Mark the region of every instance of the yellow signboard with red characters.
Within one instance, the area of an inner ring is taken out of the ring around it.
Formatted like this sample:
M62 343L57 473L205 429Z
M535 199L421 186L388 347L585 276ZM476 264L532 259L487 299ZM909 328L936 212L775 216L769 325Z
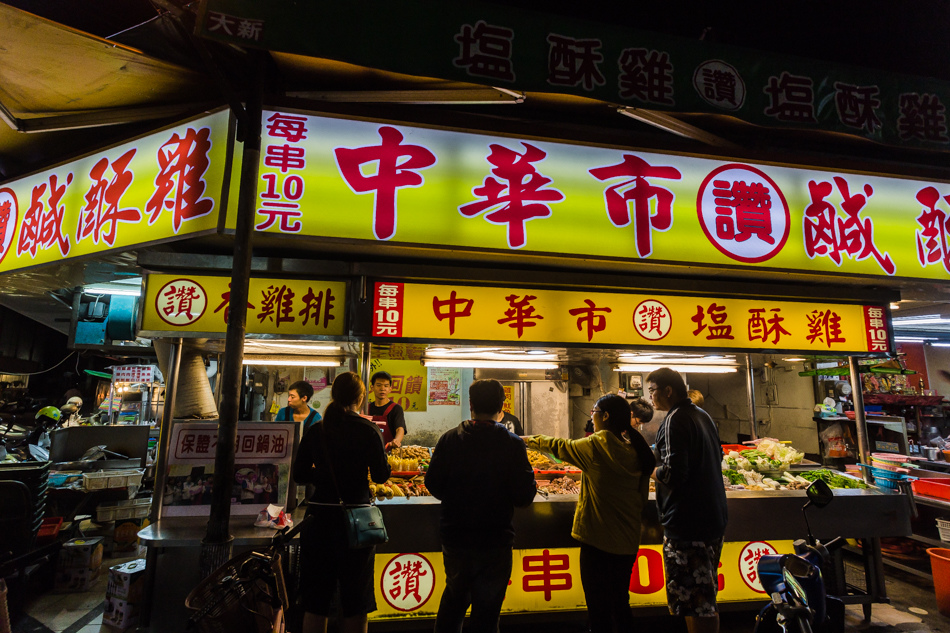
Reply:
M501 613L540 612L582 610L586 607L580 575L579 548L515 550L511 577ZM445 584L444 568L440 551L427 553L376 554L375 565L377 611L369 615L371 620L382 620L405 617L435 617ZM756 564L762 555L794 552L793 541L728 542L723 545L718 576L718 602L761 601L764 605L769 599L758 579ZM653 607L666 605L665 578L661 545L642 545L630 580L630 606Z
M427 410L427 369L417 360L401 360L374 358L370 364L371 375L379 371L384 371L392 375L390 399L407 411L421 412ZM367 396L371 402L375 402L371 384L367 386L368 392Z
M217 229L227 162L228 111L224 110L88 156L83 158L0 186L0 273L133 246L158 242Z
M498 252L522 252L702 265L934 279L950 279L950 184L882 176L760 164L449 131L378 122L311 116L284 111L264 111L256 231Z
M346 283L337 281L251 278L247 308L247 333L255 334L342 336L345 329ZM191 275L154 275L147 275L142 311L141 331L145 333L174 332L177 336L186 335L225 333L230 306L230 277Z
M800 350L819 352L887 352L890 347L887 309L882 306L780 301L769 299L727 299L514 288L376 282L372 336L438 340L494 341L714 348Z

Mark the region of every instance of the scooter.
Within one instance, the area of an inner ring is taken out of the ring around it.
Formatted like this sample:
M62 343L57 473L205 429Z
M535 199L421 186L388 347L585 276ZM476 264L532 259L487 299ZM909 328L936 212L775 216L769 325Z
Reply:
M806 510L811 504L821 508L829 504L834 498L830 488L823 480L816 480L805 490L809 500L803 507L808 540L795 540L795 554L773 555L764 555L758 560L757 569L761 585L771 597L771 602L764 607L757 616L754 633L844 633L844 604L840 599L827 595L820 568L829 559L832 552L845 544L844 537L837 537L825 545L818 541L811 532Z

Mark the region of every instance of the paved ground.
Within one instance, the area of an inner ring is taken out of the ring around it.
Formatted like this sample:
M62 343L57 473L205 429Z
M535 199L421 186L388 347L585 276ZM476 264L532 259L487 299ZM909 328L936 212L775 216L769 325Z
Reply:
M950 633L950 618L938 613L933 585L928 581L886 567L886 585L891 604L873 604L871 621L864 621L862 606L849 606L845 629L850 633ZM48 594L28 599L25 613L13 622L13 633L119 633L116 629L101 624L106 579L104 574L91 592L79 594ZM581 618L563 616L546 623L503 620L502 633L581 633L587 628ZM679 620L666 616L643 617L637 618L637 633L686 633L685 625ZM755 613L751 611L722 613L721 633L749 633L753 630ZM431 632L431 623L421 624L417 627L400 629L409 632ZM156 633L180 633L176 632L151 632Z

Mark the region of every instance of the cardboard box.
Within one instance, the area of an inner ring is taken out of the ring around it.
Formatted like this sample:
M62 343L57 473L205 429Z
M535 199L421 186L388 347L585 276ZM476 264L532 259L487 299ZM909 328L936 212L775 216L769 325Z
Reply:
M111 596L106 596L105 603L105 609L102 619L103 623L109 625L122 629L128 628L137 622L139 614L139 605Z
M94 570L97 576L101 565L103 553L103 537L94 537L85 539L81 538L72 539L64 543L60 552L58 569L62 570L71 569L85 569Z
M90 590L95 582L99 575L99 569L92 570L88 568L74 568L58 569L55 575L54 584L54 591L59 592L85 592Z
M119 519L117 518L114 526L110 551L113 555L118 553L135 551L138 539L138 533L142 528L142 519L133 518ZM127 510L132 511L133 507L128 507Z
M140 603L143 591L146 565L145 559L139 559L110 567L106 596L134 603Z

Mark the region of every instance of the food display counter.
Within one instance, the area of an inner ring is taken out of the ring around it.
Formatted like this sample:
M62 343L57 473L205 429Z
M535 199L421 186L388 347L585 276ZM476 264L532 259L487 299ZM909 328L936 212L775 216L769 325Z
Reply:
M515 512L515 557L511 581L502 614L583 610L585 606L580 580L578 543L570 536L577 495L551 495ZM407 617L435 617L444 583L438 529L439 501L431 497L392 499L379 503L392 540L377 548L376 566L378 611L370 615L371 621L384 621ZM807 535L801 508L808 498L800 491L731 491L727 494L729 517L719 574L720 602L727 608L746 608L768 599L757 582L754 564L763 553L793 551L793 541ZM911 529L909 504L903 495L872 488L864 490L835 490L835 499L827 508L807 511L813 531L821 540L841 536L868 541L884 536L908 535ZM631 580L631 606L665 612L666 602L662 560L662 529L658 521L653 493L644 514L641 550ZM866 596L852 596L851 602L873 602L885 597L879 557L875 561L872 546L865 561L867 575Z
M444 582L439 533L439 501L431 496L393 498L379 502L390 536L389 543L377 547L375 584L378 610L370 615L371 628L385 628L406 618L435 618ZM579 550L570 533L578 495L538 496L531 506L515 510L515 549L512 576L502 614L583 611L585 607L579 572ZM754 564L762 553L793 551L793 541L807 534L801 508L807 500L804 490L790 491L728 491L729 518L719 575L720 601L724 609L754 608L768 599L754 578ZM168 517L139 533L161 570L150 589L153 605L164 605L150 613L148 631L182 630L187 615L183 606L186 595L200 580L196 563L206 520L201 517ZM884 536L911 534L910 510L904 495L871 488L864 490L834 490L835 500L824 509L809 509L808 515L814 534L825 540L839 535L867 541ZM644 513L641 551L631 581L631 605L635 608L663 613L666 603L661 552L663 532L658 522L653 492ZM246 517L231 519L235 554L266 545L274 530L253 527ZM879 560L868 555L866 562L869 596L856 596L850 601L878 601L885 596Z

